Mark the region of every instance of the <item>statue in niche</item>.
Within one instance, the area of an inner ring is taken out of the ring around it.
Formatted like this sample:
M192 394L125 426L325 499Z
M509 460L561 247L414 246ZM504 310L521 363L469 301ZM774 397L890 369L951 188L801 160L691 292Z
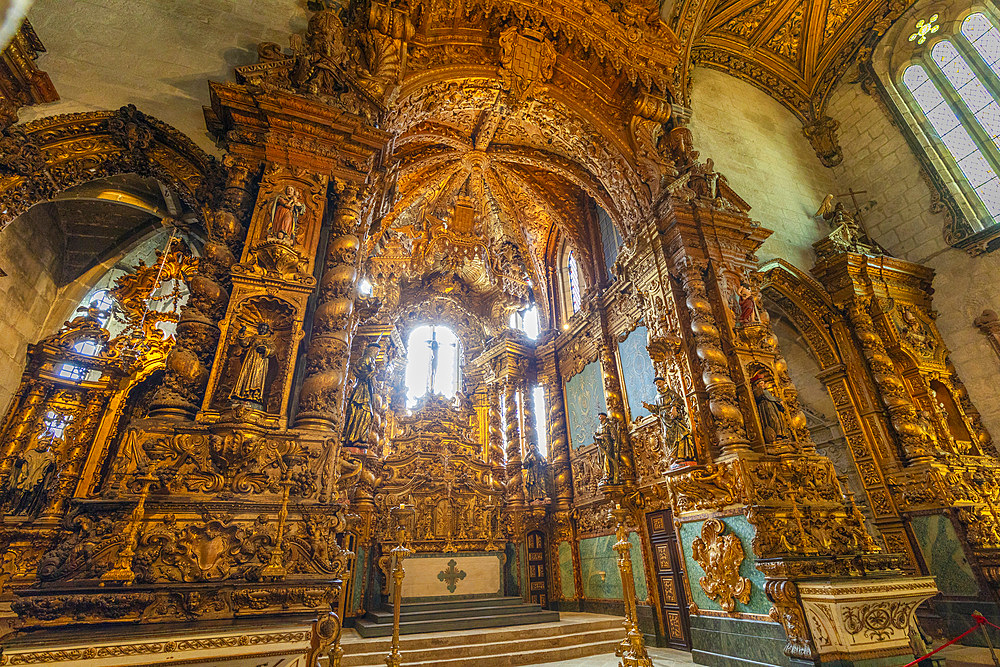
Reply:
M595 442L598 446L601 457L602 478L600 482L600 486L616 486L624 484L629 473L627 453L625 449L625 438L624 433L619 423L604 412L598 414L600 429L595 434Z
M525 487L527 498L529 502L541 500L545 500L546 492L544 474L544 463L539 455L535 446L529 446L527 451L522 461L522 466L525 472Z
M265 386L270 357L276 353L275 337L270 325L264 321L258 321L252 334L246 324L241 325L235 341L236 346L243 349L243 360L239 374L230 395L231 401L251 403L259 409L263 409Z
M344 446L367 448L369 436L374 418L374 410L376 359L380 347L378 342L369 342L353 370L356 380L347 403L342 441Z
M658 418L670 467L677 467L696 464L697 457L684 401L674 390L669 387L665 378L657 376L654 380L658 393L656 404L643 402L643 406Z
M787 411L782 401L773 394L769 386L771 382L771 375L766 370L759 370L751 378L752 391L757 411L761 424L765 443L772 443L788 441L792 439L792 434L787 418Z
M305 206L297 189L291 185L287 185L282 193L276 196L271 206L271 218L267 238L276 240L287 245L294 245L296 238L299 217L305 212Z
M11 515L26 515L32 519L36 518L43 510L47 504L50 492L58 476L56 454L51 450L55 437L36 440L35 446L17 457L9 470L6 478L0 486L0 505L5 513Z
M742 282L736 290L737 298L737 311L739 326L745 326L759 324L763 322L760 305L753 290Z
M936 450L940 441L938 441L937 428L934 426L931 412L927 410L917 409L917 421L923 431L926 435L929 442L930 442Z

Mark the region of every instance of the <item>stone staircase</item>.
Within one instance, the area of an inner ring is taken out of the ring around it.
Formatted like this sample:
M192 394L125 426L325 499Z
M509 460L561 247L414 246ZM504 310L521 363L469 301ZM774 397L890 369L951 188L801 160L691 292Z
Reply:
M421 633L531 624L558 621L560 616L556 611L543 610L538 604L526 604L518 597L495 597L406 604L401 605L400 635ZM386 637L392 634L393 613L390 608L370 612L356 622L356 629L362 637Z
M563 612L561 621L511 627L499 627L488 629L411 634L400 639L402 663L407 667L488 665L494 667L529 665L612 653L624 635L621 617L569 612ZM390 648L390 638L362 638L356 631L344 630L342 641L344 652L342 667L383 667ZM464 619L454 618L443 623L457 622Z

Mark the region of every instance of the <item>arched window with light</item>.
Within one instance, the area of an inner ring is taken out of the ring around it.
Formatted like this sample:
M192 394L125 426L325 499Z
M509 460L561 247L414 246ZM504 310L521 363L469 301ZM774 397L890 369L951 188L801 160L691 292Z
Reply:
M568 320L582 307L582 287L578 254L575 249L567 243L563 245L560 262L561 268L560 292L562 304L561 308L564 321Z
M929 155L939 171L946 171L944 180L961 206L973 235L989 230L1000 222L1000 78L1000 31L993 16L979 9L956 21L941 25L938 13L919 20L907 39L914 52L898 73L903 100L912 112L927 140Z
M437 394L447 398L453 398L460 387L461 377L461 344L454 332L448 326L427 324L414 328L407 338L407 360L405 379L407 406L413 408L426 394Z

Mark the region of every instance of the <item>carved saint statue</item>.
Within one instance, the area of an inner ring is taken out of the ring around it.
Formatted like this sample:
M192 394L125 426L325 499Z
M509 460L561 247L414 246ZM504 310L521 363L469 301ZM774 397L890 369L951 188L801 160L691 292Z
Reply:
M299 191L291 185L287 185L282 193L276 196L272 204L271 215L268 237L289 245L295 242L299 217L305 212L305 207L300 197Z
M367 448L369 436L374 418L374 409L376 360L380 345L376 342L371 342L366 347L359 360L353 370L356 381L348 400L345 416L343 435L343 445L352 447Z
M243 360L237 380L230 394L230 400L248 402L263 407L265 385L269 362L269 358L275 354L274 335L268 322L261 321L256 324L255 333L249 333L246 323L242 325L236 337L236 345L243 349Z
M787 412L783 402L772 393L768 386L770 375L765 371L758 371L751 379L752 390L755 403L762 427L765 443L772 443L791 440L792 434L787 418Z
M525 488L528 501L544 500L546 496L546 491L544 477L544 463L539 455L535 446L529 446L522 462L522 466L525 472Z
M334 9L325 9L314 14L309 22L305 40L297 36L293 41L292 46L297 55L297 62L290 76L293 83L308 90L312 94L334 94L340 87L340 81L343 77L342 66L348 54L344 41L344 25Z
M853 216L846 211L843 204L839 202L835 203L832 193L825 198L816 214L823 217L831 226L831 231L828 237L837 247L845 249L856 249L862 236L861 228Z
M752 289L744 284L740 284L736 291L737 293L737 304L738 308L737 313L740 326L744 326L758 324L762 322L761 310L755 294Z
M57 476L57 463L56 456L51 449L52 438L38 440L34 447L17 457L14 461L6 477L0 485L0 502L5 513L12 515L26 515L34 519L43 511L47 503L49 492Z
M696 463L697 457L683 399L672 389L668 385L665 378L658 377L654 379L658 392L658 396L655 405L643 401L643 406L658 418L670 465L675 467Z
M624 483L629 472L627 454L625 450L625 444L624 433L616 420L610 418L607 413L601 412L598 416L601 429L595 433L595 441L600 451L602 472L601 486L616 486Z

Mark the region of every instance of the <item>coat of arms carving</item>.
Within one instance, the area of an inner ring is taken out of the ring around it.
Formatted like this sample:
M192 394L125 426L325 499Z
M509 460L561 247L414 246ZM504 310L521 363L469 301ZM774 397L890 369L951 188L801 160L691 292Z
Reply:
M733 613L736 600L748 605L751 594L751 581L739 575L739 569L745 555L742 544L737 536L732 534L722 535L727 527L721 520L713 518L705 521L702 527L701 536L692 541L692 556L707 574L699 579L699 583L708 597L716 601L726 613Z

